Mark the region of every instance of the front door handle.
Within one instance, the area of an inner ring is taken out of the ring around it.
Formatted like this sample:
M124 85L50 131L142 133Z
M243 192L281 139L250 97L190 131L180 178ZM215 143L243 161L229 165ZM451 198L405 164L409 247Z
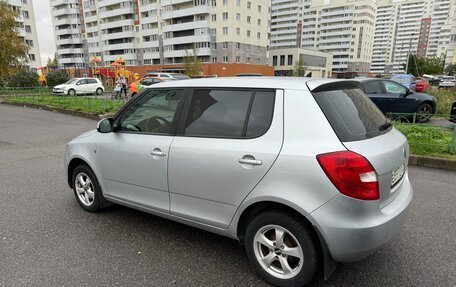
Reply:
M150 155L158 157L162 157L166 156L166 153L157 148L155 149L154 150L150 152Z
M262 165L262 161L261 160L257 160L254 158L249 158L243 157L245 158L238 159L239 163L249 165L253 165L257 166Z

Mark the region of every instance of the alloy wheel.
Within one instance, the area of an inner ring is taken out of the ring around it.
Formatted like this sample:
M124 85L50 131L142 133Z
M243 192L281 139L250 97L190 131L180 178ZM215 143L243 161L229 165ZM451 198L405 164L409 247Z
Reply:
M80 172L76 177L75 181L75 185L76 193L80 202L84 205L87 206L91 206L93 203L95 198L95 194L94 187L92 182L87 174Z

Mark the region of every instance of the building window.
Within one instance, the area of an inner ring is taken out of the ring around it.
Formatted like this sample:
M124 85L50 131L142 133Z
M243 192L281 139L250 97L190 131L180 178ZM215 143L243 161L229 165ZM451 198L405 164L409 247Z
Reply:
M212 36L216 36L216 30L217 29L213 28L211 29L210 30L210 35Z
M31 26L27 25L25 25L25 30L27 33L31 33Z
M150 65L152 61L150 60L152 59L144 59L144 65Z
M261 12L262 8L261 5L258 5L258 12Z
M259 32L257 32L257 39L260 39L261 37L261 33Z
M277 56L273 56L273 61L272 65L275 66L277 66Z
M216 57L212 57L212 63L216 63L217 62L217 58Z
M239 35L240 35L240 28L236 28L236 34Z
M236 5L239 6L240 6L241 1L240 0L236 0Z
M236 56L236 62L239 63L240 61L240 56Z
M223 5L226 5L224 6L228 5L228 0L223 0Z
M21 0L22 4L27 4L27 0Z
M226 63L228 63L228 57L226 56L223 57L223 62Z
M24 10L22 12L23 18L28 19L29 19L29 15L28 11Z
M223 35L228 35L228 27L223 27Z
M256 64L259 65L260 63L260 59L258 57L256 60Z
M26 44L30 47L33 47L33 40L25 40Z
M247 63L250 63L250 57L247 57L246 60Z
M211 49L213 49L213 50L217 49L217 47L216 43L211 43Z
M228 12L223 12L222 16L223 14L223 20L228 20Z
M258 19L257 22L258 26L262 25L261 24L261 19Z
M216 0L211 0L211 6L216 7Z
M214 23L216 20L216 14L212 14L211 17L211 19Z
M229 48L228 47L228 42L223 42L222 44L222 48L225 49Z
M35 54L29 54L29 58L31 61L35 61Z
M285 55L281 55L280 58L280 66L285 66Z
M251 35L251 31L249 30L247 30L247 37L251 38L250 37Z
M251 16L247 16L247 23L251 23Z
M291 66L293 65L293 55L288 55L287 61L288 59L288 65Z
M240 13L236 13L236 20L239 21L240 21Z
M247 3L247 8L250 9L251 9L251 3L249 0Z
M241 47L241 43L240 42L236 42L236 49L240 49Z

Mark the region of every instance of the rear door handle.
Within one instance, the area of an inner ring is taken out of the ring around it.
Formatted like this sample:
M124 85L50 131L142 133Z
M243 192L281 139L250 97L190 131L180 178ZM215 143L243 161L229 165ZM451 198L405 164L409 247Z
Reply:
M150 152L150 155L158 157L162 157L166 156L166 153L157 148L155 149L154 150Z
M262 165L262 161L260 160L246 158L242 158L237 161L242 164L253 165L257 166Z

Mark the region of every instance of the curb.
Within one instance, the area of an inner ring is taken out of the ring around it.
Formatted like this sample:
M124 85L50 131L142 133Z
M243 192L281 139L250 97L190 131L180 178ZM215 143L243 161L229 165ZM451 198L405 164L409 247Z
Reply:
M78 111L74 111L56 107L54 107L46 105L33 104L25 103L16 103L10 102L0 101L1 104L5 104L15 106L16 106L41 109L54 112L81 117L87 118L95 120L99 120L105 117L104 115L96 115L89 113Z
M412 165L433 168L441 169L450 170L456 171L456 160L450 159L431 157L427 156L413 155L409 155L409 164ZM76 116L87 118L95 120L99 120L106 117L108 115L94 115L89 113L77 111L73 111L64 109L45 105L32 104L16 103L6 102L0 100L0 104L4 104L23 107L36 108L50 111L57 112L64 114Z
M456 171L456 160L450 159L432 157L426 156L414 155L410 155L409 160L409 164L412 165L425 167L441 169Z

